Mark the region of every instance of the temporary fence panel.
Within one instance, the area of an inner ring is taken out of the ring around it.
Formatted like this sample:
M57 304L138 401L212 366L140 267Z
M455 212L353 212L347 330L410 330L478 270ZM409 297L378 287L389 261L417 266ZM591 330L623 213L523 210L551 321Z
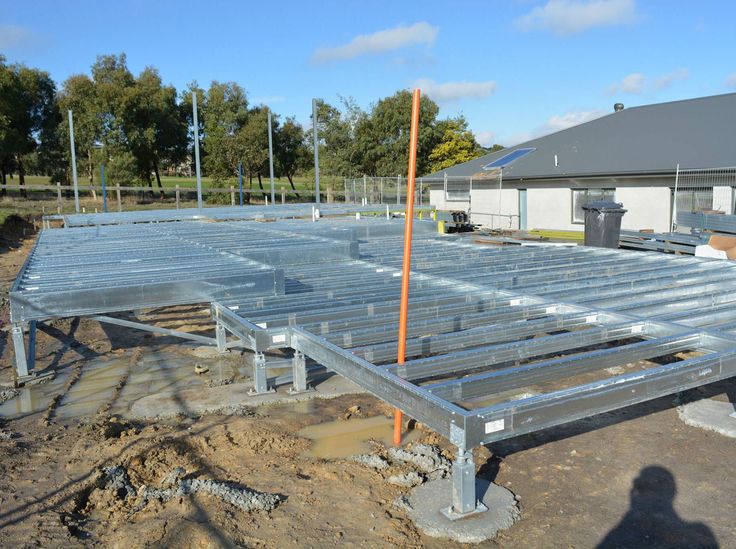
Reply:
M699 226L692 226L693 220L700 217L688 215L695 213L733 215L736 196L736 167L728 167L697 169L681 169L677 168L676 175L673 205L673 229L679 228L686 231L693 228L703 229Z

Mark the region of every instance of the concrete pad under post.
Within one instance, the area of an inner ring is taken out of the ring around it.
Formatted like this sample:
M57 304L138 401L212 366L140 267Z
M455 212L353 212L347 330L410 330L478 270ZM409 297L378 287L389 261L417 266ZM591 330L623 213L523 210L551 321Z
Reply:
M726 437L736 438L736 413L735 404L725 401L719 401L711 399L703 399L680 406L677 410L681 420L688 425L716 432Z
M446 512L452 501L453 480L445 479L431 481L414 488L410 494L408 516L422 532L432 537L449 539L461 543L479 543L495 538L501 530L509 529L519 518L520 514L514 494L505 488L473 476L474 488L473 492L479 502L486 510L482 512L470 512L454 520L448 517Z

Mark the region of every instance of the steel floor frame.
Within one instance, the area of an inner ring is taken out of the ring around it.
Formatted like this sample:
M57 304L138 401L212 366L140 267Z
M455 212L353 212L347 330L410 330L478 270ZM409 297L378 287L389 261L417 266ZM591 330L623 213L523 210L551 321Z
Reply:
M267 352L276 349L293 351L292 391L307 390L307 358L339 373L448 438L458 448L453 469L453 499L447 516L455 519L477 512L472 448L736 375L736 264L679 256L586 248L488 247L473 243L472 236L430 236L431 224L421 224L415 229L406 364L395 365L402 241L401 222L322 220L317 224L303 221L145 224L46 231L41 235L67 233L74 251L85 251L73 234L92 235L91 246L99 248L102 234L138 243L145 238L159 248L150 258L131 245L132 265L171 258L172 244L206 254L206 261L238 262L278 275L281 285L257 295L244 289L232 292L225 283L215 292L180 298L184 302L211 303L216 337L202 340L222 351L241 345L254 350L254 392L270 391ZM104 292L97 295L98 302L82 310L16 308L10 295L17 363L26 355L21 324L63 316L89 316L123 325L129 321L100 315L109 313ZM82 285L91 281L88 270L110 269L108 277L127 273L131 263L116 264L115 254L90 255L69 264L67 248L55 246L49 270L83 270ZM45 256L33 252L13 288L22 294L47 280L32 278L34 261ZM604 369L652 359L663 363L605 376ZM47 293L58 293L64 285L52 275ZM527 388L565 382L532 394L519 394ZM146 287L154 283L142 273L135 283ZM191 260L185 253L183 271Z
M193 222L84 227L42 230L10 290L11 335L15 351L17 382L21 384L34 379L36 323L57 318L88 316L101 322L179 337L208 345L217 345L218 332L211 338L162 328L107 315L117 313L169 306L203 303L207 306L214 300L242 295L276 295L284 292L283 265L295 261L321 261L336 258L358 257L357 236L371 230L375 224L366 219L358 228L340 219L327 222L309 224L298 234L283 232L277 223L236 222L222 223ZM372 229L398 233L401 227L398 221L388 228L384 222Z
M458 518L477 512L472 448L706 384L736 375L736 279L736 266L728 262L705 261L694 258L586 248L482 248L465 238L415 238L406 364L395 365L401 253L399 239L376 239L361 243L361 261L331 265L330 274L321 266L295 266L286 270L285 296L213 303L212 312L219 329L230 333L255 352L254 381L256 392L268 391L266 351L274 349L293 349L293 391L306 390L305 356L342 375L448 438L458 448L453 469L453 503L447 517ZM664 363L519 398L517 393L528 386L598 372L624 364L663 358ZM507 399L472 409L465 402L504 394Z

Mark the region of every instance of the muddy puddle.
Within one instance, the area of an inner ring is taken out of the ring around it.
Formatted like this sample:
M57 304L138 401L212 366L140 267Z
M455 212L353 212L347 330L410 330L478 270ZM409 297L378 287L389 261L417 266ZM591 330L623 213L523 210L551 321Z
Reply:
M370 452L371 448L370 441L376 441L388 446L392 444L393 434L393 419L382 415L374 417L344 420L339 420L308 426L300 430L297 434L313 441L311 447L304 454L312 457L326 459L343 458L359 454ZM406 443L419 438L420 434L418 430L412 430L403 434L402 443Z
M145 354L136 358L130 352L120 357L93 359L83 365L79 378L69 387L70 376L74 375L72 368L64 368L57 371L55 377L48 382L21 388L18 396L0 405L0 417L12 417L43 411L49 406L55 396L64 393L53 414L59 419L68 419L93 416L100 408L110 405L109 412L126 416L135 401L146 396L162 392L190 388L242 377L245 370L234 365L233 360L222 358L203 359L182 353L168 350L146 350ZM201 376L194 373L194 366L199 363L205 364L210 370Z

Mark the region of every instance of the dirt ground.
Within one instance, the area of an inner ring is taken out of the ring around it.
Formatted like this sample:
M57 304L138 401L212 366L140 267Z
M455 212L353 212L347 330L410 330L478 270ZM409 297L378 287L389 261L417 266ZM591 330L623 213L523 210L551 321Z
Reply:
M286 404L257 408L246 405L231 413L141 421L116 413L116 404L126 392L124 373L84 417L66 417L64 404L84 370L106 359L141 368L149 354L180 352L187 370L207 360L181 349L175 340L120 328L103 330L100 324L84 319L56 321L38 332L38 366L57 371L59 395L26 412L0 418L0 545L4 547L232 547L321 547L335 545L377 547L457 547L461 545L424 536L394 502L410 489L387 483L388 475L413 471L409 465L393 464L388 471L376 470L345 458L320 458L309 454L313 442L298 433L306 426L337 420L347 424L391 412L379 401L364 393L316 401L308 407ZM514 526L483 546L508 548L549 547L736 547L736 482L736 440L685 425L678 417L673 396L477 450L478 474L510 489L518 499L522 517ZM7 323L7 292L33 241L6 239L13 244L0 247L3 316L0 343L0 382L11 382L13 353ZM438 435L419 429L411 442L435 445L450 459L452 448ZM721 399L733 385L724 383L679 395L680 400L708 396ZM185 329L203 330L198 316ZM381 445L373 445L374 453L385 454Z

